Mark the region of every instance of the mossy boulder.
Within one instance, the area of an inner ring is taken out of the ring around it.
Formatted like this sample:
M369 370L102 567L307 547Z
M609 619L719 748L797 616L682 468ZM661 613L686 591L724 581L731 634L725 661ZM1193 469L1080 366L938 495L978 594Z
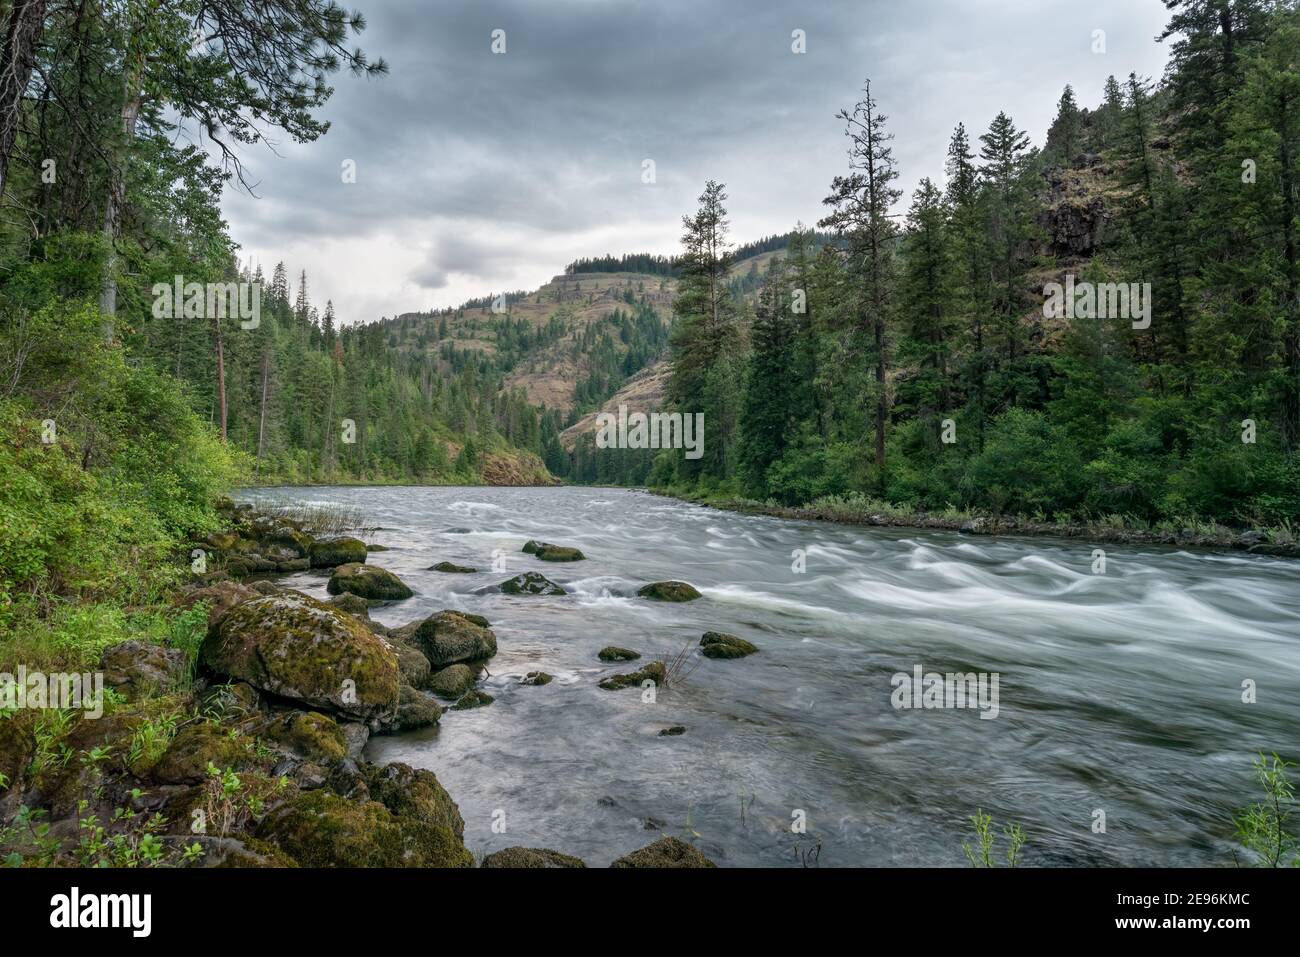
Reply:
M685 726L675 725L660 730L657 736L679 736L684 734L686 730Z
M329 604L357 617L363 619L369 619L369 600L347 591L334 596L328 600Z
M336 537L334 538L317 540L312 543L309 550L309 557L312 567L333 567L346 564L366 562L367 550L366 544L355 538L349 537Z
M627 649L616 646L608 646L598 651L598 657L601 661L608 662L621 662L635 660L641 657L640 653Z
M367 765L363 771L372 799L380 802L395 815L422 821L447 828L458 838L463 838L464 823L457 805L432 772L424 769L414 769L405 763L396 762L383 766Z
M745 657L758 651L757 647L751 643L734 635L715 632L709 632L704 634L700 642L701 652L705 657L717 659L731 659Z
M326 790L312 790L271 811L258 827L257 836L270 842L305 867L400 867L463 868L474 867L473 858L460 839L447 827L393 814L378 801L356 802L347 800Z
M408 731L430 726L437 723L441 717L443 708L429 696L405 683L400 688L397 714L392 726L393 730Z
M534 671L526 674L526 676L520 680L520 685L539 686L549 684L553 679L553 675L540 671Z
M465 664L453 664L434 673L429 680L428 689L440 697L454 700L459 698L472 688L476 678L476 671Z
M430 662L423 652L408 642L394 637L390 634L386 641L396 654L403 681L416 688L425 688L432 673Z
M497 653L497 641L494 632L486 626L486 619L450 610L445 610L433 615L416 625L411 634L412 643L422 651L435 669L455 663L489 658Z
M700 592L690 584L676 580L651 583L641 587L636 594L641 597L664 602L688 602L702 597Z
M546 544L530 539L523 545L522 549L523 553L534 554L542 548Z
M197 843L205 850L198 865L204 868L237 868L241 869L256 868L297 868L297 863L277 848L267 842L245 835L240 838L202 835L193 835L186 838L186 844Z
M452 710L467 710L487 706L494 702L494 697L478 689L471 689L461 696L452 707Z
M174 606L183 610L191 609L201 602L208 603L208 627L210 632L219 627L227 614L236 606L259 596L261 593L257 587L226 580L185 592L175 600Z
M436 571L446 573L465 574L476 573L478 569L471 567L458 565L448 561L442 561L430 567L428 570Z
M400 600L412 597L413 591L393 573L383 568L353 562L337 566L327 585L327 590L332 596L347 592L366 599L379 600Z
M214 722L203 722L181 728L150 772L150 776L154 781L164 784L199 784L207 779L207 768L210 763L221 770L245 771L259 767L266 762L256 757L251 737L232 734L230 729Z
M345 758L347 751L347 740L341 727L329 716L314 712L296 712L283 716L277 716L263 732L266 736L290 749L303 759L319 764L325 764Z
M563 595L568 594L565 590L539 573L533 572L526 572L505 581L499 587L502 592L513 595Z
M190 676L190 662L185 651L139 640L128 640L106 649L101 656L100 667L105 685L134 698L169 692L187 682Z
M584 561L586 557L579 549L572 547L544 544L534 553L536 558L543 561L560 562Z
M482 868L538 869L561 868L585 868L587 864L579 858L563 854L553 850L541 848L510 847L487 855L480 864Z
M597 685L603 690L621 690L628 687L639 687L647 680L652 681L656 686L660 686L664 683L665 675L665 667L662 662L654 661L633 673L613 675L601 680Z
M649 845L615 860L610 866L616 868L654 869L669 868L713 868L717 866L692 845L672 837L663 837Z
M261 690L357 720L390 720L397 702L400 676L397 658L391 647L354 617L300 593L290 591L256 598L237 606L226 617L215 635L210 633L202 646L201 659L208 667L219 674L242 680Z

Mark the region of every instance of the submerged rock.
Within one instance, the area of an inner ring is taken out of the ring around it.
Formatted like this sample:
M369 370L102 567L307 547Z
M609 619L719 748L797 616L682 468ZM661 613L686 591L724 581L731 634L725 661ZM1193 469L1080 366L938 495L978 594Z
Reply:
M665 676L665 665L661 662L655 661L632 673L615 675L602 679L597 685L603 690L621 690L628 687L639 687L647 680L651 681L658 686L663 684Z
M734 635L715 632L709 632L704 634L700 642L702 653L705 657L717 659L729 659L745 657L758 651L757 647L751 643Z
M331 567L353 563L365 563L368 549L359 539L348 537L338 537L329 539L317 540L311 544L308 555L312 567Z
M627 649L615 646L608 646L598 651L598 658L603 661L608 662L619 662L635 660L641 657L640 653Z
M662 729L658 732L658 736L679 736L685 733L686 729L684 726L679 725L675 725Z
M669 602L688 602L702 597L700 592L691 585L680 581L666 581L647 584L638 590L638 596L654 600Z
M532 595L563 595L568 594L565 590L542 575L534 572L525 572L500 584L500 590L506 594L519 595L525 594Z
M383 600L400 600L412 597L413 591L393 573L380 567L353 562L337 566L327 585L327 591L333 595L348 592L366 599Z
M663 868L713 868L717 866L694 847L676 838L664 837L649 845L615 860L610 866L614 868L656 869Z
M545 685L549 683L553 680L553 676L548 673L540 671L534 671L526 674L526 676L520 680L520 685L529 685L536 686Z
M545 544L535 552L535 557L542 561L567 562L585 560L586 557L578 548Z
M447 573L468 574L477 572L476 568L458 565L447 561L443 561L429 567L430 570Z
M489 705L494 702L495 698L486 693L476 689L468 690L452 707L452 710L466 710Z
M216 634L210 633L201 648L201 661L215 672L248 682L259 690L303 702L309 706L362 720L390 720L398 696L400 674L397 658L391 647L351 615L295 591L259 597L238 605L225 618Z
M481 863L481 868L541 869L548 868L585 868L587 864L579 858L570 856L553 850L541 848L509 847L486 856Z

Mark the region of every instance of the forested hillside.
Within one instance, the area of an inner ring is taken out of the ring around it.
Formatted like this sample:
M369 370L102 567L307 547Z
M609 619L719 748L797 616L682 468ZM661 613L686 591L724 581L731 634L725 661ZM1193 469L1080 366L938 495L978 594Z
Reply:
M847 250L798 242L766 271L754 313L715 281L729 269L726 193L711 182L686 225L678 281L669 400L676 409L705 412L707 452L698 462L660 452L651 480L686 492L796 503L856 493L917 509L971 508L1004 513L1171 523L1200 519L1276 525L1300 520L1300 268L1297 263L1297 158L1300 154L1300 20L1294 2L1173 0L1166 37L1172 57L1164 80L1111 78L1090 109L1067 87L1045 143L1036 148L1012 117L1001 113L983 128L960 126L951 135L944 182L923 181L904 207L887 116L892 92L869 85L840 117L851 148L851 166L829 186L822 226L845 239ZM1135 294L1125 311L1117 294L1088 284L1121 283ZM1080 295L1073 308L1051 297L1054 282Z

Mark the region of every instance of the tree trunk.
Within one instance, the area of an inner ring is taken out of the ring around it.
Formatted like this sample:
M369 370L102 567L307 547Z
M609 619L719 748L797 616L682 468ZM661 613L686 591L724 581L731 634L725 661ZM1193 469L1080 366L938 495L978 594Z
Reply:
M105 241L106 252L100 298L100 309L108 339L112 339L112 322L116 312L117 290L117 265L116 240L120 229L126 191L125 170L142 102L141 82L144 68L144 54L137 54L134 65L128 67L124 80L124 97L120 115L124 143L115 163L109 167L109 182L102 233Z
M260 475L260 463L263 455L266 414L266 403L268 390L269 372L269 352L264 350L262 360L262 375L258 443L255 473Z
M214 318L215 346L220 424L220 436L223 442L227 440L227 403L225 379L223 339L220 318Z
M22 101L29 82L35 59L35 52L43 31L47 0L14 0L0 56L0 198L3 198L10 157L16 141Z

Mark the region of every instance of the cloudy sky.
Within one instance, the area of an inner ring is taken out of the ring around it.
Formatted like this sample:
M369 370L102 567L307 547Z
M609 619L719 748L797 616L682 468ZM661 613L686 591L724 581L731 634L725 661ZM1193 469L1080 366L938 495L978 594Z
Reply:
M451 304L499 290L536 288L578 256L677 250L681 221L710 177L727 183L734 239L741 242L817 220L831 178L846 167L842 127L833 114L852 103L867 76L895 137L895 154L907 196L922 176L941 178L947 139L960 120L975 138L1002 109L1041 144L1063 86L1071 82L1082 105L1096 106L1107 74L1160 76L1168 51L1154 40L1167 16L1161 0L562 0L352 0L369 19L359 45L390 63L390 75L372 80L336 75L335 94L322 114L333 128L316 143L262 148L246 156L257 199L230 189L223 205L243 257L270 269L283 259L293 275L305 268L313 302L332 301L345 324ZM791 52L794 29L806 35L806 54ZM505 53L492 53L494 30L505 31ZM655 183L642 183L643 161L654 160ZM343 166L355 162L356 182L343 183ZM1104 31L1104 52L1093 52L1098 30Z

